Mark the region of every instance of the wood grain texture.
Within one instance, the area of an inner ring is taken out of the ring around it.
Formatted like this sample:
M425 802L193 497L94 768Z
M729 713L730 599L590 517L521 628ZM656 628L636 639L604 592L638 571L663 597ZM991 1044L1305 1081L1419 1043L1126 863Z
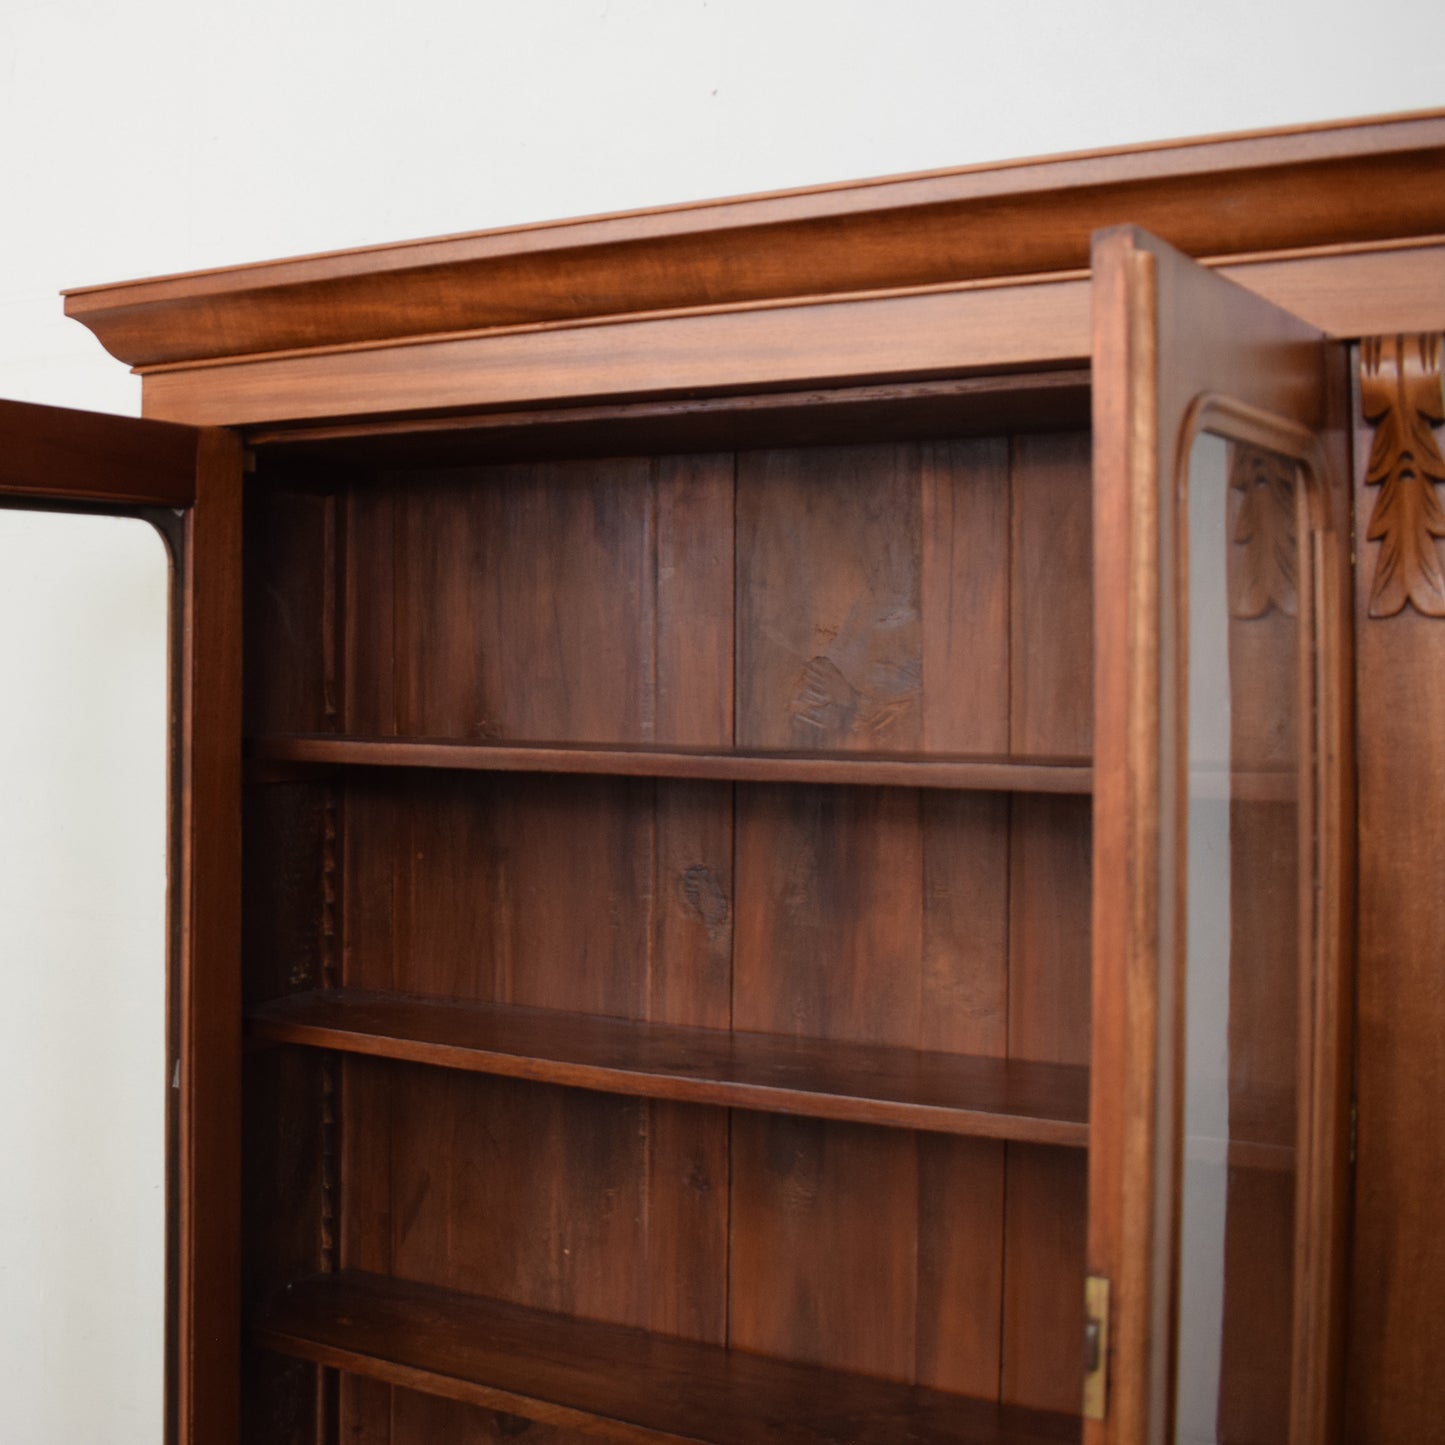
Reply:
M454 1003L351 990L303 993L250 1009L248 1030L252 1038L620 1094L976 1135L1083 1144L1087 1076L1081 1067L818 1041L627 1021L506 1005Z
M358 1274L307 1280L277 1299L257 1324L256 1337L276 1349L456 1400L499 1408L548 1425L567 1425L636 1445L744 1445L808 1445L820 1438L852 1443L903 1438L925 1445L1037 1445L1079 1438L1077 1419L1004 1407L946 1394L568 1318Z
M1347 1438L1387 1445L1427 1437L1445 1408L1445 1379L1437 1366L1445 1347L1438 1282L1445 1277L1445 1236L1439 1227L1439 1202L1445 1189L1445 1146L1434 1115L1445 1084L1445 974L1440 965L1440 938L1445 935L1445 903L1434 862L1445 848L1445 739L1437 722L1445 708L1445 633L1438 621L1408 607L1386 621L1370 620L1371 545L1365 531L1375 498L1361 484L1355 492L1356 547L1363 564L1355 578L1356 704L1358 710L1359 928L1357 1092L1358 1126L1348 1374ZM1369 434L1357 446L1355 477L1368 476Z
M120 505L188 506L196 499L199 437L194 428L70 409L0 400L0 498L29 498Z
M263 352L659 310L1087 268L1092 231L1125 222L1147 226L1191 254L1218 257L1382 238L1445 233L1445 215L1433 183L1445 154L1445 121L1437 114L1362 124L1345 123L963 169L422 241L69 292L66 311L92 328L111 352L132 364Z
M171 965L171 990L179 1016L176 1224L179 1243L176 1390L178 1445L232 1445L240 1428L240 1337L241 1065L238 1021L241 1002L241 576L241 454L235 436L205 431L197 441L194 505L185 516L185 569L181 583L178 864L172 895L177 942Z
M1445 514L1434 486L1445 481L1445 460L1433 429L1445 421L1445 380L1442 374L1440 333L1366 338L1360 346L1360 387L1364 418L1376 430L1365 472L1366 484L1378 487L1365 538L1377 544L1369 612L1372 618L1393 616L1408 604L1424 615L1445 618L1445 581L1436 540L1445 536Z
M853 387L831 385L812 389L714 396L689 395L638 402L606 403L420 417L342 420L301 425L259 426L246 434L267 468L303 469L322 459L366 471L385 466L458 465L566 458L704 453L796 446L995 437L1019 431L1077 429L1088 424L1088 368L1053 369L995 376L978 375Z
M1178 569L1175 471L1186 414L1202 393L1222 393L1323 436L1339 426L1337 385L1317 333L1244 291L1228 285L1139 233L1122 229L1096 239L1095 450L1097 597L1094 950L1089 1269L1112 1279L1112 1379L1108 1419L1085 1424L1089 1442L1135 1440L1166 1429L1171 1406L1173 1238L1177 1222L1177 999L1182 940L1179 642L1174 619ZM1294 1402L1303 1428L1329 1436L1339 1337L1344 1114L1338 1002L1330 991L1349 975L1334 941L1321 952L1327 966L1312 1098L1312 1160L1308 1274L1311 1320ZM1338 692L1324 696L1326 833L1339 835L1342 797ZM1322 865L1326 903L1322 934L1333 940L1348 912L1335 852ZM1338 520L1328 503L1320 509L1323 551ZM1346 656L1336 618L1327 623L1332 657ZM1326 586L1335 587L1331 562L1321 568Z
M260 761L323 769L361 767L483 772L520 772L755 782L829 783L970 791L1088 793L1093 772L1083 756L1030 760L924 754L886 755L819 755L815 753L616 746L601 748L560 743L541 746L352 737L264 735L251 739L247 755Z

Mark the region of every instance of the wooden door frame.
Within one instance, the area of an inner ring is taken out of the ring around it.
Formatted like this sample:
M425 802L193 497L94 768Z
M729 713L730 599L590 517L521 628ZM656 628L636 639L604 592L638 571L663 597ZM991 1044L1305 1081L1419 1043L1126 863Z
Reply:
M228 432L0 400L0 505L138 516L158 525L172 558L167 980L170 1089L167 1126L167 1439L178 1445L236 1445L240 1434L240 944L241 458L239 438Z
M1322 1177L1300 1180L1311 1210L1330 1218L1323 1255L1307 1260L1311 1279L1324 1280L1336 1326L1328 1349L1310 1359L1308 1390L1330 1396L1313 1427L1322 1439L1338 1419L1347 1145L1353 810L1349 762L1351 641L1344 601L1349 592L1346 357L1331 365L1324 338L1245 291L1230 287L1153 237L1123 226L1095 237L1094 441L1095 445L1096 686L1094 837L1094 1066L1091 1072L1089 1272L1111 1280L1109 1391L1106 1419L1086 1422L1086 1445L1163 1445L1172 1399L1174 1278L1166 1257L1177 1223L1178 999L1183 921L1177 884L1180 853L1180 684L1170 656L1177 624L1178 451L1208 398L1226 392L1320 435L1324 447L1311 464L1329 478L1320 498L1327 538L1317 564L1324 645L1332 654L1317 687L1332 747L1320 764L1329 776L1322 802L1339 824L1321 865L1334 883L1330 922L1339 954L1330 988L1314 1005L1336 1073L1329 1081L1311 1080L1311 1104L1322 1113L1310 1151ZM1192 321L1202 313L1211 324L1197 332Z

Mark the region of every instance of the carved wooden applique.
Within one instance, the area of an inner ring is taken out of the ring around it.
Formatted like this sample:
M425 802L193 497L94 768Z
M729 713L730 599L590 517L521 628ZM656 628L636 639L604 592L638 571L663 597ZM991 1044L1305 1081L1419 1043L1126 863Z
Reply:
M1229 574L1231 614L1243 620L1262 617L1274 607L1289 617L1297 616L1297 555L1298 539L1296 462L1271 451L1245 443L1231 444L1230 484L1237 496L1230 537L1236 548Z
M1445 461L1432 428L1445 420L1445 395L1442 391L1441 357L1442 337L1436 334L1367 338L1361 345L1360 381L1364 418L1376 427L1365 483L1380 488L1365 535L1379 545L1369 607L1370 617L1389 617L1401 611L1408 601L1423 615L1445 618L1445 577L1435 539L1445 537L1445 514L1434 484L1445 481Z

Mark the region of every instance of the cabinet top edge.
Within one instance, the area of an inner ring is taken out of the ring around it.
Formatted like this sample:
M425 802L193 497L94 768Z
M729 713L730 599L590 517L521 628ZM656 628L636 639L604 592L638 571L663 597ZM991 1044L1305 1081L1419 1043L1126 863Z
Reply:
M1041 274L1087 267L1090 233L1125 221L1143 226L1190 255L1223 258L1341 244L1368 244L1444 233L1445 110L1023 159L430 238L67 290L65 313L85 324L117 359L142 367L597 317Z

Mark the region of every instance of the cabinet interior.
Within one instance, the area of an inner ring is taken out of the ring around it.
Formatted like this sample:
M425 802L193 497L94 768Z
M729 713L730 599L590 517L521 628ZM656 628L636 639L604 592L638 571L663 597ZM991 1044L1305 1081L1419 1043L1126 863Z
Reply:
M783 397L746 397L257 439L246 514L245 1077L246 1289L253 1322L247 1440L683 1440L1024 1440L1076 1438L1081 1371L1090 997L1091 507L1086 377L1045 373Z

